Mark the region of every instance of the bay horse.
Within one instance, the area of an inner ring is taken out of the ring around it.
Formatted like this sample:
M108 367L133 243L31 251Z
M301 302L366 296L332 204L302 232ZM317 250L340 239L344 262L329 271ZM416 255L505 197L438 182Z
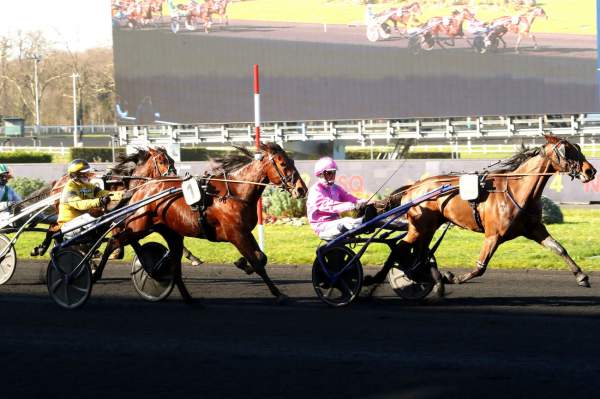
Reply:
M544 135L546 143L540 147L529 149L525 148L503 163L500 169L491 171L484 175L479 198L472 203L461 199L457 189L448 195L439 197L411 208L408 213L409 229L396 255L403 259L428 259L430 243L436 231L442 224L449 222L468 230L483 233L485 238L474 270L458 277L446 272L443 279L435 264L430 271L435 284L434 291L440 298L444 292L444 282L461 284L484 274L491 258L500 244L518 237L523 236L540 244L562 258L574 275L578 284L583 287L590 287L588 278L569 255L565 248L548 232L542 221L541 195L548 180L555 173L567 173L585 183L594 179L597 171L586 159L578 146L552 135ZM384 207L390 209L446 184L458 186L460 176L453 174L432 177L398 189L387 198ZM365 285L380 284L392 266L387 262L375 276L366 276Z
M105 188L110 191L118 191L122 190L129 191L149 180L164 176L176 176L177 172L174 161L168 154L165 149L160 147L155 149L148 147L147 149L139 148L133 154L119 154L117 158L117 164L110 168L108 174L96 176L105 181ZM44 198L60 193L69 179L69 175L63 175L62 177L28 196L18 204L16 210L32 204ZM57 200L51 210L51 214L44 214L50 226L47 231L43 242L32 250L31 256L41 256L46 252L52 241L52 237L59 227L54 218L58 214L59 200ZM184 255L195 265L202 264L201 260L194 256L188 249L184 247ZM119 259L124 253L120 247L114 255Z
M404 29L406 32L407 25L410 19L413 15L422 15L422 11L419 2L415 1L406 6L391 8L379 14L383 14L389 12L391 13L390 19L393 23L395 31L398 31L398 24L404 25Z
M426 34L442 47L443 47L439 39L440 35L446 37L445 44L450 46L454 46L456 37L464 37L463 24L465 20L472 21L477 21L474 14L466 7L461 10L454 10L451 16L443 17L438 17L440 16L430 18L426 23L429 32Z
M204 30L207 34L212 24L211 15L211 11L214 7L213 0L205 0L201 3L195 0L191 0L187 7L186 29L191 30L195 30L195 21L200 20L204 26Z
M186 203L181 193L155 201L137 211L124 221L124 226L119 232L113 235L98 267L98 273L102 273L110 252L115 248L129 244L135 249L138 241L153 232L161 234L167 243L170 251L169 259L176 284L184 300L189 303L192 299L183 282L181 274L181 259L184 237L204 238L216 242L229 242L235 246L243 257L234 264L248 273L255 272L261 277L279 304L287 299L272 282L266 272L267 257L260 249L252 233L257 223L257 205L266 185L273 184L287 191L295 198L306 196L307 188L293 162L278 144L261 144L259 153L253 154L244 148L236 147L240 153L225 156L221 159L214 160L220 172L205 176L207 201L205 210L201 212ZM181 187L184 179L175 179L166 177L148 182L137 190L132 197L130 203L135 203L152 195L168 189Z
M214 0L213 5L210 11L211 14L215 14L219 15L221 25L222 24L228 25L229 21L227 13L227 7L230 1L231 0Z
M513 16L505 16L494 19L490 22L491 30L490 34L495 34L502 42L505 48L506 44L503 37L506 33L511 32L518 35L516 44L515 45L515 52L519 54L519 48L523 35L526 35L534 41L534 49L538 49L538 44L534 35L531 31L532 25L537 17L544 17L548 19L547 15L542 7L534 7L523 13Z

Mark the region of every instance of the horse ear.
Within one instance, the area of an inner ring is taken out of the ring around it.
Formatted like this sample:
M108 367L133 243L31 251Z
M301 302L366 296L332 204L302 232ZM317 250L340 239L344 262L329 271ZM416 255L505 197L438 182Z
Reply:
M566 158L566 147L565 143L561 143L563 144L557 146L556 149L556 150L560 157L565 158Z
M547 142L547 143L554 144L555 144L561 140L556 136L551 133L552 132L548 132L546 133L542 133L543 136Z

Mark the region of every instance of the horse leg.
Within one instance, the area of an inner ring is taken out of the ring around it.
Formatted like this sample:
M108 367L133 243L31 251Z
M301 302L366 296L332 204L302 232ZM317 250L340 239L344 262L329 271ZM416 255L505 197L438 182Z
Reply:
M534 44L534 50L537 50L538 48L538 44L536 40L535 35L531 33L528 33L528 36L533 40Z
M249 262L256 273L261 277L273 296L275 297L278 304L283 304L289 300L287 296L279 291L279 290L271 280L268 275L265 268L267 261L267 257L260 249L253 235L249 232L234 232L231 236L230 242L234 245L245 259Z
M519 46L522 39L522 35L523 34L519 33L517 39L517 41L515 47L515 53L519 54Z
M561 257L576 278L576 280L579 286L588 288L590 287L589 278L579 267L570 256L565 248L556 240L552 237L545 227L546 226L540 224L526 234L526 237L537 242L541 245L550 250L555 254Z
M485 272L489 261L498 247L500 243L499 236L495 235L485 236L484 244L480 252L479 258L477 262L477 267L473 271L464 274L460 277L456 278L450 273L446 276L450 283L454 283L461 284L470 280L473 278L482 276Z
M39 245L33 248L30 254L32 256L41 256L45 254L49 247L51 243L53 235L55 234L57 230L53 230L54 226L50 226L47 231L44 239L42 243Z
M187 259L191 261L192 266L198 266L204 263L204 261L203 261L192 254L192 252L184 246L183 249L183 256Z
M182 263L181 261L184 247L183 242L183 236L166 229L162 229L158 232L165 240L168 245L170 254L169 255L170 260L175 283L183 299L186 304L192 304L193 299L183 281L182 274Z

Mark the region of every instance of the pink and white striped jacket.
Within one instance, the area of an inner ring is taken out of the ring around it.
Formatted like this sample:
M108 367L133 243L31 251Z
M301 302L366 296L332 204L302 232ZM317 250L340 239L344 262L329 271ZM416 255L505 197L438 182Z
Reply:
M340 213L354 209L356 203L358 199L344 190L341 186L334 184L330 186L320 182L318 182L310 188L307 199L307 216L310 224L314 231L318 234L322 231L324 223L336 220L340 218Z

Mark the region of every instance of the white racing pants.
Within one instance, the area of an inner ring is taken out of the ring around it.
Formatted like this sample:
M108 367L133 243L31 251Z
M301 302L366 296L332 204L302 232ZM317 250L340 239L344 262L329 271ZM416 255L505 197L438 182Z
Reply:
M346 217L328 222L322 223L323 229L319 234L319 238L326 240L332 240L345 231L353 229L361 225L363 221L363 218L357 218Z

